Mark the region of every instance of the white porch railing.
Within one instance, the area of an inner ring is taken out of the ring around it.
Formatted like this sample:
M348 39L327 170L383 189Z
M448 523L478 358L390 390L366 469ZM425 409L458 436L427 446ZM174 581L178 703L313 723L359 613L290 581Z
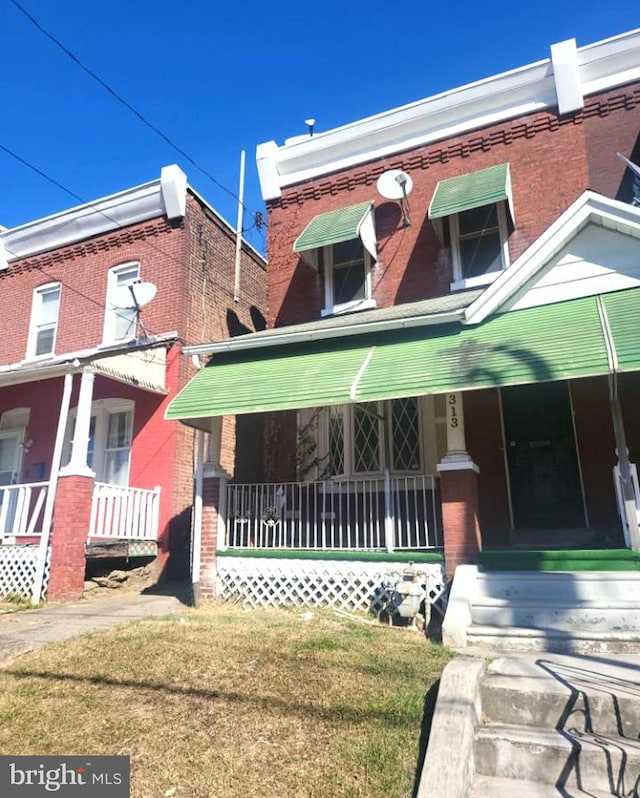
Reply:
M96 482L94 486L88 539L119 539L156 541L158 536L160 487L151 490Z
M45 501L49 486L49 482L38 482L14 485L0 486L0 542L5 544L18 543L23 539L41 535L42 529Z
M340 479L322 482L254 484L232 484L227 486L226 546L233 548L308 549L319 550L384 550L389 547L397 549L429 549L441 546L436 499L435 478L421 475L391 478L391 517L394 541L387 541L385 534L385 500L383 479Z
M626 546L633 549L633 542L630 527L630 521L626 510L620 465L616 464L614 467L614 484L619 513L621 520ZM633 463L629 463L629 473L635 505L636 519L636 524L640 526L640 486L638 476L637 466Z

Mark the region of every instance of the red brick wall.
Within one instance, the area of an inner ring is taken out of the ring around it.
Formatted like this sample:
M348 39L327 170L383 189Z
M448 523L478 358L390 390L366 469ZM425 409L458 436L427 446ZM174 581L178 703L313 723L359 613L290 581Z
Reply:
M498 389L490 390L464 392L463 396L465 419L465 437L469 454L480 470L478 477L479 495L479 517L484 549L509 545L511 527L509 509L506 468L504 455L501 414Z
M640 128L640 86L635 84L588 98L582 112L559 117L552 110L536 113L325 176L284 190L281 198L268 203L269 243L269 323L277 326L318 318L322 303L319 276L291 251L296 237L316 214L362 201L375 200L380 261L373 273L373 294L380 307L448 293L451 274L449 250L439 241L426 215L437 181L508 161L511 167L516 227L509 240L510 256L513 261L587 188L615 197L625 171L615 152L630 153ZM376 191L375 181L384 170L398 167L410 172L414 186L410 196L411 228L401 228L397 204L383 201Z
M142 318L148 335L175 331L183 344L194 344L260 328L264 321L266 298L265 266L261 257L245 246L241 258L240 300L236 303L233 296L235 238L219 218L194 196L188 195L186 217L177 224L158 218L12 264L8 270L0 273L0 287L6 312L0 315L0 363L20 362L26 355L33 289L48 282L62 282L61 300L55 352L61 354L95 347L102 342L108 272L111 267L130 261L139 261L141 279L157 284L157 297L143 309ZM132 446L130 484L141 487L161 486L161 566L166 566L170 547L176 573L183 573L188 562L190 517L193 488L193 430L181 424L163 420L167 404L195 373L191 359L181 355L181 345L171 346L167 356L167 396L159 396L101 377L95 378L94 399L114 397L135 399L134 442ZM34 464L45 462L48 476L62 391L62 378L0 390L0 411L17 407L32 408L27 438L34 441L24 460L23 478L27 479ZM232 418L224 424L222 464L232 473L234 469L235 426ZM70 404L77 405L77 383Z

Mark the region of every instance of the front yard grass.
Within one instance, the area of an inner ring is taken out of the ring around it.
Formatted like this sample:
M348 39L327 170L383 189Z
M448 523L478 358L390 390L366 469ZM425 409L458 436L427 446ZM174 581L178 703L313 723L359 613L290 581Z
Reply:
M256 798L270 795L288 798L410 798L413 789L426 694L450 657L447 650L429 643L417 632L361 623L328 611L258 610L248 612L230 605L211 605L200 610L188 610L170 618L150 620L86 636L21 657L0 671L0 753L76 755L122 754L131 756L131 798Z

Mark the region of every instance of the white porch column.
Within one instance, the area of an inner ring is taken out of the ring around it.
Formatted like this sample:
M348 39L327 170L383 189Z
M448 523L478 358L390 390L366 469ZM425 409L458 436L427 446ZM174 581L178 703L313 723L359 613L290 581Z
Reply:
M447 453L438 467L439 470L451 470L457 463L459 468L466 468L475 467L466 449L463 398L461 392L446 393L447 435ZM445 468L440 467L445 464Z
M39 543L38 556L32 596L32 604L37 605L41 599L47 555L51 531L58 479L64 439L67 423L72 388L73 374L69 372L64 376L63 390L49 478L49 482L43 516L42 534Z
M60 471L61 475L66 476L74 475L87 476L94 478L95 474L88 465L87 459L90 430L92 400L95 375L91 370L86 369L82 372L76 420L73 439L71 456L69 464Z
M452 579L458 565L475 561L482 544L479 524L478 467L472 460L466 449L462 392L452 392L445 395L447 420L447 453L437 467L440 477L440 489L442 508L443 540L447 578Z

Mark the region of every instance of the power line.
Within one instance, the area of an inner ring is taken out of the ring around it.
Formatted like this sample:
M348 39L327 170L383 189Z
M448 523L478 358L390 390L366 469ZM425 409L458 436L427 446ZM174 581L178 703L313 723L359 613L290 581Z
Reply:
M231 190L218 181L213 175L180 147L171 140L168 136L102 79L99 75L86 65L56 37L50 32L16 0L9 0L38 30L58 47L86 73L108 92L115 99L132 113L146 126L159 136L172 148L208 178L217 186L238 202L240 202L239 197ZM241 203L247 213L253 215L245 205Z

